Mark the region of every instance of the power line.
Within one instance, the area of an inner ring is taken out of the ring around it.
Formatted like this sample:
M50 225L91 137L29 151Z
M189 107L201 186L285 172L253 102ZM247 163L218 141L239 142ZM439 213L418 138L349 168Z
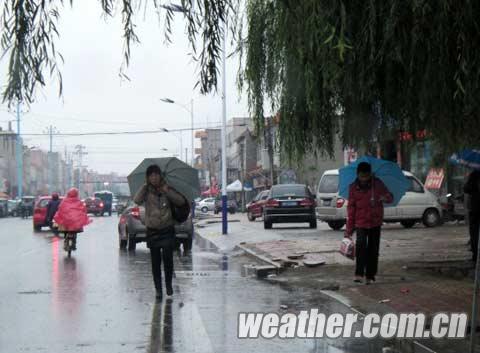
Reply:
M217 126L215 127L197 127L193 129L192 128L170 129L163 128L158 130L150 130L128 131L123 131L101 132L96 132L74 133L59 133L58 136L91 136L114 135L129 135L152 134L163 133L176 132L198 130L217 128L221 128L221 126ZM26 133L22 136L49 136L49 133ZM227 125L227 127L240 127L249 126L246 124L239 124L235 125Z

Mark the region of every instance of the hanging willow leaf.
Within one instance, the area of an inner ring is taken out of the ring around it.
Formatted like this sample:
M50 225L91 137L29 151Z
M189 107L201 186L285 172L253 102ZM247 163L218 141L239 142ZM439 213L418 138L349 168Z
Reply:
M59 37L58 24L63 6L64 0L4 0L0 5L1 10L0 21L1 25L0 30L1 58L8 58L7 82L3 92L3 101L10 105L19 101L29 104L34 101L37 88L45 85L45 72L58 80L59 92L64 90L58 62L64 62L55 45ZM216 88L221 49L222 27L230 15L233 19L240 0L181 0L180 4L163 3L159 0L99 0L105 18L114 16L118 7L122 18L124 47L123 52L123 62L120 69L120 77L126 77L124 71L130 65L133 45L138 44L141 39L137 36L135 21L144 4L143 11L147 12L147 3L152 3L154 13L165 12L165 36L169 42L171 35L171 29L174 13L180 13L186 22L187 34L194 57L199 62L199 85L202 92L206 93ZM69 3L72 7L74 1L70 0Z
M480 141L480 38L479 34L480 2L465 0L361 0L342 1L338 0L248 0L246 5L247 43L243 47L246 57L243 71L239 74L248 93L250 108L258 129L265 127L263 110L264 102L271 101L272 111L280 114L280 146L290 158L298 160L306 153L317 152L331 154L335 136L339 134L345 145L368 147L382 141L396 138L398 131L407 130L413 132L426 129L434 141L438 141L446 151L452 151L463 146L480 147Z

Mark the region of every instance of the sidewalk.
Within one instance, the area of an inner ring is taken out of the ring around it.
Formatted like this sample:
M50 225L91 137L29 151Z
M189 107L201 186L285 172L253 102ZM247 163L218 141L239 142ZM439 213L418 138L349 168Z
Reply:
M266 278L271 282L294 290L302 288L321 292L334 298L356 311L364 314L372 312L382 313L393 312L423 312L429 317L439 312L466 312L470 316L473 288L473 265L470 260L470 253L467 244L467 228L463 225L446 225L435 228L426 228L419 226L412 229L404 229L396 225L387 225L382 232L380 268L376 283L369 286L353 283L354 262L337 253L344 233L332 231L320 225L318 231L299 228L279 228L265 231L261 222L247 222L242 214L229 217L236 221L229 224L229 235L221 235L221 224L204 224L198 231L199 235L211 241L222 251L230 251L238 247L264 262L277 266L279 274ZM422 340L421 342L436 352L468 352L465 340ZM325 264L314 267L305 266L304 262L313 256L316 260L321 259Z

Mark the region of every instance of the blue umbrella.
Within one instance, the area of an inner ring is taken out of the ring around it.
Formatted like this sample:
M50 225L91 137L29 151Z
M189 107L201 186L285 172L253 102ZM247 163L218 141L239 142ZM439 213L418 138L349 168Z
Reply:
M391 204L387 204L384 206L396 206L399 202L410 186L409 182L398 165L393 162L368 156L365 156L358 159L354 163L339 169L339 195L348 200L350 185L357 179L357 167L359 163L364 162L369 163L375 176L381 180L392 194L394 199Z
M470 149L466 149L458 153L454 154L450 157L450 161L456 164L459 164L464 165L473 169L479 169L480 171L480 150Z

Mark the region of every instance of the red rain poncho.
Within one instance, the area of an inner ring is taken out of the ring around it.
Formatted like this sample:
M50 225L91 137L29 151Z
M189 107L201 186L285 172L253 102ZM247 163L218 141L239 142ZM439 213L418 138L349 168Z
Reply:
M77 231L82 230L84 226L91 223L91 219L87 216L87 212L86 207L83 203L78 197L78 190L72 187L68 192L66 197L61 203L57 212L54 217L54 221L65 231Z

